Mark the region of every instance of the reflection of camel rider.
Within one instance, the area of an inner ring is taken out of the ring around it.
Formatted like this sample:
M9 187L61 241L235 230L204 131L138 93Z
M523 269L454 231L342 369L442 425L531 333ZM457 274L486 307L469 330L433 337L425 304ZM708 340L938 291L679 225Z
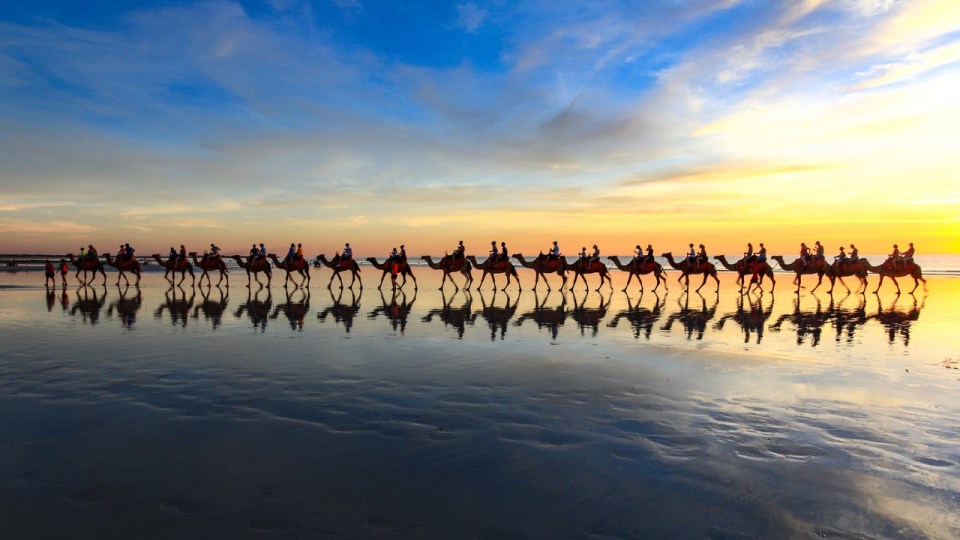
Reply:
M501 248L499 257L498 262L504 262L509 260L509 256L507 248L505 244L505 242L501 242Z
M553 245L548 252L548 260L558 260L560 256L561 252L557 241L553 241Z
M851 262L852 263L856 263L859 259L858 253L858 249L854 244L850 244L850 248L851 250L849 254L849 258Z
M840 250L839 254L835 256L835 260L834 267L842 267L847 260L847 255L843 246L840 246L839 250Z
M767 251L763 243L762 242L759 244L760 248L759 252L756 258L758 262L766 262L767 256Z
M818 240L815 243L815 258L814 256L815 263L825 260L825 249Z

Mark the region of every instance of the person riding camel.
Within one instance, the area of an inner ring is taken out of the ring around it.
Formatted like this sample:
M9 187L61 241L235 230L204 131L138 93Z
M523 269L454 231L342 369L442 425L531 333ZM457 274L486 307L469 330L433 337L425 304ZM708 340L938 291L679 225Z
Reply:
M352 249L349 243L345 243L341 259L341 261L349 261L353 259Z
M635 247L634 261L639 264L642 264L644 256L643 254L643 250L640 244L637 244Z
M904 270L906 269L907 263L912 263L915 250L913 243L911 242L908 249L903 253L901 257Z
M253 262L259 254L259 250L255 243L251 245L250 252L249 250L247 261L248 265L253 263Z
M805 243L802 242L800 246L800 251L799 255L802 262L805 267L809 265L810 260L811 256L811 250L807 247Z
M464 259L465 253L465 247L462 240L460 240L457 246L447 260L446 266L448 270L452 270L456 264Z
M600 251L597 245L595 243L593 246L593 252L590 259L590 266L592 267L594 263L598 263L600 260Z
M295 259L299 260L303 260L304 256L303 248L301 243L297 243L297 248L294 254Z
M855 263L859 260L858 249L855 245L851 243L849 247L850 247L849 258L851 264Z
M498 263L505 262L509 260L509 254L505 242L501 242L501 248L499 256Z
M79 251L79 259L83 260L86 256L86 249L83 247L81 247Z
M205 262L212 259L219 257L220 248L211 242L209 251L205 252L202 258L202 262L206 263Z
M94 260L98 259L98 253L96 249L92 245L88 245L86 257L91 260Z
M174 264L178 256L178 254L176 250L172 245L170 249L168 256L168 264Z
M187 252L184 245L182 243L179 251L179 255L178 264L182 264L186 262L187 258Z
M258 258L261 260L265 260L267 257L267 251L263 243L259 243L259 251Z
M894 244L893 247L893 252L888 256L888 260L891 261L892 267L895 271L898 262L902 262L900 252L898 248L898 245Z
M548 251L548 261L559 260L561 252L557 241L553 241L553 245Z
M839 254L834 257L835 261L833 264L834 268L842 268L847 260L847 255L843 246L839 246Z
M119 262L123 260L125 260L126 253L125 246L121 244L118 249L118 251L116 255Z
M748 242L747 247L747 251L743 255L743 259L744 263L748 263L754 261L755 257L752 244Z
M644 259L644 264L648 263L653 263L655 259L654 258L654 249L652 248L652 244L648 244L648 245L646 249L646 255Z
M686 261L688 264L688 266L695 266L697 258L697 253L692 242L689 245L689 251L686 257Z
M698 264L708 262L708 255L706 250L704 244L699 244L699 251L697 254Z
M397 262L406 262L407 258L407 255L405 249L405 245L401 244L399 253L397 258Z
M761 242L760 244L759 242L760 249L755 259L759 262L766 262L767 256L767 251L764 245L765 244Z
M391 264L397 259L399 255L398 251L396 247L393 247L390 254L387 258L385 262L387 265Z
M288 249L288 251L285 257L284 262L292 262L296 254L296 248L294 243L291 243Z
M585 266L588 258L587 252L585 246L583 246L579 254L579 258L581 265L581 266Z
M129 243L125 243L124 245L125 249L125 256L127 261L132 261L134 258L135 250Z
M814 261L815 265L818 264L825 264L825 249L818 240L815 243L814 257Z

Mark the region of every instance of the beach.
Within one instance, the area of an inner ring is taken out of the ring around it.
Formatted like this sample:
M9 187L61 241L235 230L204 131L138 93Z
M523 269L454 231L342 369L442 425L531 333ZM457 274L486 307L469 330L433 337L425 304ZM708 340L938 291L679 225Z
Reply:
M879 295L794 293L785 274L774 294L740 296L732 274L721 274L722 285L684 294L671 272L669 291L623 293L624 275L614 274L614 292L505 291L439 292L440 273L416 268L419 290L392 295L387 278L382 294L374 286L381 275L364 266L365 290L327 291L328 270L315 275L310 290L273 287L247 290L245 276L231 273L231 287L169 287L160 274L146 274L140 287L105 285L44 289L39 272L0 275L0 326L5 337L0 353L0 498L0 526L14 538L205 537L569 538L910 537L960 537L959 367L955 339L960 279L934 276L913 296L882 288ZM534 274L521 269L521 282L529 289Z

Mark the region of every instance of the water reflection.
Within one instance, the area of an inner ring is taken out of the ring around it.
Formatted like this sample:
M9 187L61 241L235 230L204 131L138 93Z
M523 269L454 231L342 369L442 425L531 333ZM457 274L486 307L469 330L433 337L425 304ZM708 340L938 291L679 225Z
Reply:
M408 317L415 301L417 293L415 288L412 298L408 301L406 293L398 287L392 290L391 300L388 303L381 289L380 294L382 305L375 308L368 314L368 320L375 320L378 316L383 315L389 320L394 331L398 331L402 334L405 330Z
M164 293L164 300L154 312L154 319L162 319L164 311L168 311L172 326L178 323L183 327L186 327L195 301L195 289L189 286L189 298L188 300L186 290L182 287L178 285L172 286Z
M100 313L106 302L106 286L102 284L102 288L99 293L96 286L87 285L79 287L76 291L76 299L71 306L70 313L73 316L80 315L84 323L89 323L94 326L99 320Z
M352 288L341 288L338 295L335 298L331 289L327 289L333 304L325 308L321 311L317 313L317 317L321 322L325 322L329 316L333 315L333 319L337 325L342 324L346 333L349 333L353 327L355 318L360 310L360 299L362 295L362 290L360 295L355 294ZM344 302L343 299L345 292L349 292L349 302Z
M622 318L626 318L633 330L634 339L638 339L642 333L647 341L650 339L654 326L658 322L665 311L667 297L666 293L662 299L654 291L652 294L654 301L651 307L641 306L645 294L641 294L637 299L635 303L631 303L630 298L628 294L624 294L627 305L627 308L616 313L607 326L615 329Z
M195 306L193 313L194 320L198 320L201 311L204 315L204 320L210 321L214 330L221 326L223 320L223 316L227 309L229 298L229 287L222 289L219 285L211 287L209 281L205 289L202 284L199 286L202 299L199 305ZM217 294L211 298L212 289L217 289Z
M800 307L802 299L798 294L793 301L794 308L793 312L780 315L774 323L769 327L771 331L780 332L783 324L788 321L794 326L797 335L796 344L803 345L808 335L810 339L810 345L816 347L820 343L823 327L833 318L834 308L834 300L831 296L827 310L824 310L820 297L811 294L815 301L815 310L805 310Z
M599 301L599 306L587 306L587 303L591 296L590 292L587 292L581 304L578 300L576 291L571 291L571 295L574 306L570 314L580 330L582 336L585 334L585 329L590 328L592 331L590 336L594 337L598 334L601 322L606 315L609 307L612 296L612 291L607 293L606 300L602 293L598 293Z
M509 292L501 292L499 295L505 298L505 304L501 306L496 305L498 293L495 289L490 304L488 305L484 294L481 290L479 294L481 299L482 307L480 314L487 324L490 330L490 338L492 342L496 340L497 331L499 330L501 341L505 338L509 321L516 313L520 296L519 293L516 301L512 301Z
M252 324L255 329L265 330L269 318L273 303L272 298L272 293L270 287L260 287L254 293L252 287L247 290L247 300L239 305L234 315L238 319L242 319L245 315ZM262 293L265 297L263 299L259 298Z
M438 317L445 327L450 326L456 330L458 339L462 339L467 325L473 326L477 315L472 309L473 300L472 295L468 289L458 290L448 300L445 291L441 290L442 307L430 309L425 316L422 317L421 321L427 323L431 322L434 317ZM464 299L461 304L455 307L452 304L458 295L463 295Z
M566 296L562 291L559 295L561 300L560 304L555 306L549 307L546 305L551 295L551 291L548 291L541 303L538 297L538 293L534 289L534 305L533 309L525 312L520 315L514 323L514 325L520 327L526 320L531 320L536 324L538 329L546 329L550 333L551 339L557 339L559 331L559 327L563 325L568 315Z
M910 331L912 326L919 318L920 312L925 305L927 297L925 294L918 306L918 299L913 295L908 295L911 300L908 306L902 307L897 305L902 295L897 294L885 310L878 296L878 306L877 313L870 317L877 320L887 332L889 343L893 344L898 336L902 339L904 346L908 346L910 341Z
M749 343L752 335L756 334L756 343L760 344L762 340L764 331L767 321L773 314L774 300L774 294L766 295L769 299L765 308L763 304L764 295L762 289L753 289L760 293L748 292L737 297L737 307L735 311L721 316L714 325L715 330L722 330L727 320L732 320L736 322L744 336L744 343ZM746 307L743 306L746 300Z
M274 309L270 318L276 320L282 312L290 326L291 330L301 331L303 330L305 318L310 309L310 293L309 288L295 288L292 292L285 287L285 302L278 304Z
M130 296L130 286L126 285L123 289L117 284L118 298L111 303L107 311L107 316L113 316L114 313L118 314L123 328L132 329L136 321L136 316L142 305L142 293L138 284L134 286L135 293Z
M669 333L675 321L680 321L685 331L688 340L696 333L696 340L702 340L708 324L715 316L719 302L719 295L715 295L710 307L708 309L706 298L698 292L693 293L699 298L700 306L690 307L690 291L685 291L682 296L683 303L678 299L678 311L670 313L661 329Z

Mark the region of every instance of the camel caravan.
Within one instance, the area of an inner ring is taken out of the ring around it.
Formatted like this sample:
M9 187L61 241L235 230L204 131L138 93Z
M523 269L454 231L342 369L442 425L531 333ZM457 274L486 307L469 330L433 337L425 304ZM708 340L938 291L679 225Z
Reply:
M600 278L596 292L606 285L612 290L612 270L601 260L599 247L595 244L591 253L584 246L573 262L562 254L556 240L547 252L530 259L519 253L510 255L505 242L492 242L488 257L481 262L474 255L467 256L462 240L454 250L435 262L429 254L419 258L430 268L444 273L440 288L444 288L448 279L456 290L461 289L454 276L459 273L465 290L474 284L473 270L481 272L481 279L476 288L480 290L489 275L496 290L498 274L507 279L501 290L506 290L514 281L518 291L522 290L518 273L513 261L535 273L534 291L542 279L548 291L552 290L548 275L561 278L559 289L573 289L579 280L583 280L584 290L590 290L587 275L595 274ZM799 294L803 275L817 276L817 283L810 291L816 291L827 276L832 294L837 281L851 292L843 278L855 277L860 281L856 292L866 292L869 272L881 276L875 293L889 277L900 294L897 278L910 277L914 279L913 293L922 281L927 286L920 267L914 260L914 245L901 253L897 245L883 263L877 266L859 257L857 247L851 243L849 252L842 246L832 262L826 260L823 245L818 241L811 247L801 244L798 258L789 263L780 255L769 257L784 271L795 274L794 283ZM246 257L230 256L241 270L246 271L248 288L255 280L262 288L261 273L266 279L266 287L271 285L273 270L284 270L284 288L292 281L295 287L309 287L311 266L333 271L326 287L331 288L334 279L338 279L340 288L353 288L355 283L362 289L361 269L348 242L329 261L323 253L311 261L304 257L302 245L291 243L286 256L282 260L261 245L254 244ZM217 287L224 282L229 286L229 271L218 246L212 243L199 259L197 252L188 252L182 244L178 250L172 247L166 260L156 253L151 256L165 271L164 276L171 284L181 285L189 273L193 284L197 282L194 268L201 270L200 283L206 278L208 286L212 285L211 272L218 275ZM128 274L134 274L139 285L143 264L134 257L134 249L125 243L114 257L107 253L102 259L92 245L80 249L80 257L68 255L70 263L76 268L76 279L84 285L91 283L99 272L106 283L105 265L109 265L118 271L117 285L122 278L129 284ZM749 242L741 258L731 263L724 254L713 257L723 269L736 273L741 293L762 289L765 280L770 283L770 293L776 288L776 279L764 243L756 252ZM670 251L660 255L670 268L679 272L678 283L689 289L690 276L703 276L696 293L712 278L718 293L720 284L717 267L710 259L703 243L697 250L691 242L688 252L678 261ZM655 259L653 247L649 243L645 249L638 244L633 257L625 263L617 256L607 256L614 269L627 273L626 292L635 276L641 293L645 291L642 276L652 275L655 280L654 293L662 285L668 287L665 268ZM393 289L402 289L410 278L416 291L417 282L403 246L398 251L395 247L383 263L372 257L365 259L373 268L381 272L380 289L389 275ZM342 273L349 273L351 282L344 284ZM61 259L62 274L66 274L66 259ZM571 272L574 280L568 283Z

